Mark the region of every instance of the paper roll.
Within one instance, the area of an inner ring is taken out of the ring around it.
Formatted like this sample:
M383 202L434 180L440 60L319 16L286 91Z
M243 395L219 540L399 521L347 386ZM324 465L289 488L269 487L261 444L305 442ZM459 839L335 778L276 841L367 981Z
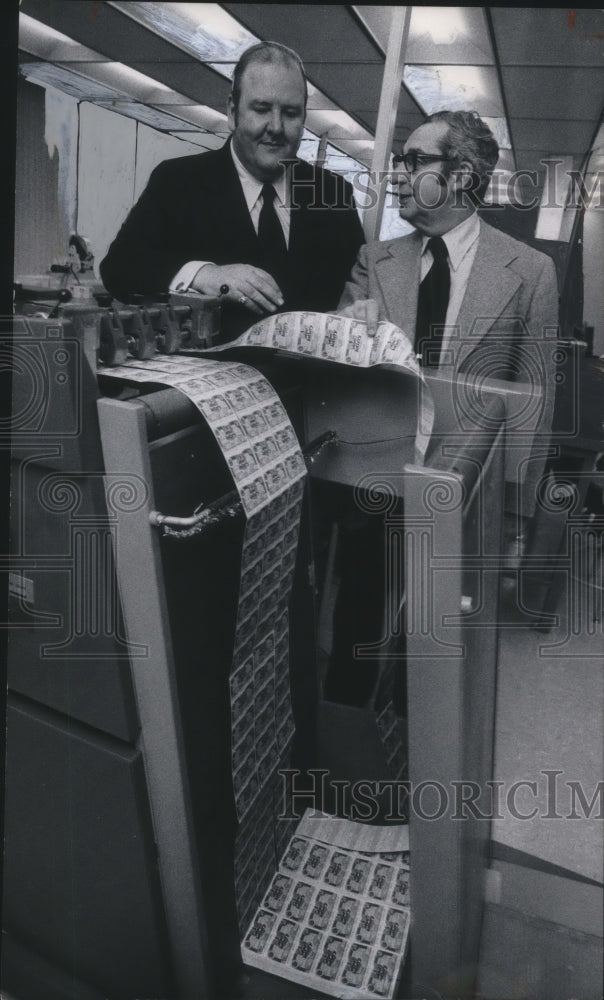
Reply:
M379 366L404 370L422 383L421 402L418 414L415 441L415 460L417 464L423 464L434 424L434 402L414 352L413 346L407 334L390 322L380 322L374 336L369 337L365 322L341 315L310 312L289 312L270 316L253 325L236 340L212 350L222 351L238 347L264 347L284 351L306 357L359 368Z
M197 407L209 425L229 467L247 517L242 550L241 574L232 662L229 677L231 713L231 752L233 788L238 821L242 821L268 786L291 743L294 731L289 675L289 631L288 608L296 557L299 525L306 468L297 438L283 405L269 382L257 370L239 363L182 356L159 356L148 361L129 361L120 367L103 369L104 375L171 386L185 394Z

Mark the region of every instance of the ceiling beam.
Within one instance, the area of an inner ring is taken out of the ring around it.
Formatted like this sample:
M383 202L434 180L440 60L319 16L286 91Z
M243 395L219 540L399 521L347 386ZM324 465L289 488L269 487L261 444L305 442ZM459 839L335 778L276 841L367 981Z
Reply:
M483 9L492 50L495 67L499 84L502 104L505 118L507 122L508 131L515 170L518 168L514 138L512 132L512 128L503 77L495 30L491 12L489 7L484 7Z
M371 169L375 184L373 191L376 196L363 212L363 224L366 240L378 240L386 192L386 182L377 180L385 177L390 161L394 131L401 91L401 84L406 53L412 7L392 7L392 20L377 119L375 143Z

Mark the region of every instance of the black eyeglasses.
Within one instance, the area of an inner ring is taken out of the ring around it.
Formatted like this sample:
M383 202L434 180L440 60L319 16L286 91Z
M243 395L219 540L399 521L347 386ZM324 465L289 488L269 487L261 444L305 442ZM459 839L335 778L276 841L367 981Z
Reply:
M434 162L448 162L452 161L453 157L447 157L442 154L433 154L423 153L413 150L404 154L398 154L393 157L393 168L395 169L403 163L406 172L413 173L421 166Z

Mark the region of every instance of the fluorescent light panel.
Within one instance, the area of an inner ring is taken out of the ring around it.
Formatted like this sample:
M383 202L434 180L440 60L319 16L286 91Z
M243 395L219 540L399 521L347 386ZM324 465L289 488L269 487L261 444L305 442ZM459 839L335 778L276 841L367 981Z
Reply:
M446 45L451 45L458 41L460 37L467 38L468 30L465 13L461 8L449 7L417 7L413 8L410 26L410 43L420 38L427 37L435 46Z
M115 61L101 62L79 62L75 64L55 61L55 65L62 66L98 83L110 86L128 98L136 100L149 105L177 105L183 103L183 97L164 84L122 63Z
M246 49L261 41L219 5L210 3L154 3L143 0L110 0L112 6L121 12L206 64L229 80L236 62ZM337 143L342 139L371 142L374 137L349 115L335 104L315 86L310 83L307 122L309 129L318 134L329 132L329 139Z
M26 79L45 86L51 86L80 100L91 101L110 101L124 97L112 88L94 82L79 74L47 62L39 62L22 62L19 66L19 71Z
M227 136L226 116L211 108L191 104L190 99L146 75L117 61L111 60L21 12L20 19L20 48L46 62L22 64L21 73L32 81L61 90L80 100L92 101L152 125L162 131L185 132L199 128ZM143 25L209 65L228 78L240 54L259 40L217 4L198 4L133 2L124 3L116 1L112 5ZM357 170L370 166L373 147L373 136L310 82L307 124L300 154L314 160L320 136L324 134L343 151L344 156L356 158ZM178 117L170 115L178 106Z
M190 104L190 98L174 91L162 83L120 62L108 60L95 51L83 47L66 36L24 14L20 14L20 47L42 60L47 58L46 53L53 52L63 57L60 62L23 62L20 66L21 75L44 86L52 86L80 100L92 101L117 112L144 122L160 130L173 132L202 130L228 134L226 115L204 105Z
M121 101L117 107L116 102L101 102L95 101L96 105L112 111L119 111L119 114L132 118L157 130L173 134L177 130L198 134L199 130L197 126L177 118L154 107L136 102Z
M102 56L52 28L21 12L19 16L19 36L18 43L20 49L47 61L77 61L104 60Z
M540 206L535 233L537 239L553 240L557 241L561 239L562 228L569 214L565 210L566 202L570 187L570 172L573 168L574 162L572 157L568 156L555 158L563 161L555 166L555 183L545 183L542 194ZM552 199L552 194L556 195Z
M407 64L404 69L403 78L405 84L425 113L430 114L442 110L453 110L476 111L481 115L493 117L504 117L504 110L495 69L491 67L438 65L428 66L411 65Z
M362 166L358 160L341 151L330 143L327 143L326 147L325 164L328 168L347 176L357 173Z
M405 56L404 85L427 115L439 110L476 110L491 128L502 150L511 150L509 130L500 93L499 81L494 70L494 57L483 7L449 7L413 6L409 34ZM353 8L382 51L386 53L391 30L392 6L357 5Z
M483 9L479 7L451 7L413 6L405 60L409 63L491 65L495 63ZM354 5L354 10L383 52L387 51L392 19L392 6Z
M214 131L218 128L226 129L226 117L202 106L190 106L178 104L179 116L174 115L152 105L134 101L116 89L99 83L66 67L42 61L38 62L22 62L19 67L19 71L24 78L45 87L52 87L68 94L78 100L91 102L121 114L141 121L165 132L210 130ZM185 98L179 97L180 102L185 102Z
M220 63L236 63L245 50L259 40L239 23L218 4L208 3L120 2L116 0L111 5L155 33L205 63L215 63L217 71L221 72Z

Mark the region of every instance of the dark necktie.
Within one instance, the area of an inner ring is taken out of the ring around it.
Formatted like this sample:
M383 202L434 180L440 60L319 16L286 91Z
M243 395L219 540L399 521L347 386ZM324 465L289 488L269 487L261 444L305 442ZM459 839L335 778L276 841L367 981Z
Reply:
M450 291L450 276L447 247L441 236L435 236L428 240L427 247L433 255L432 266L422 281L419 289L415 344L416 353L421 354L425 365L438 366L443 336L443 327L445 323Z
M261 250L263 266L274 278L284 294L284 283L287 265L287 247L283 230L274 205L274 200L276 192L272 184L264 183L262 190L262 206L259 217L258 228L258 239Z

